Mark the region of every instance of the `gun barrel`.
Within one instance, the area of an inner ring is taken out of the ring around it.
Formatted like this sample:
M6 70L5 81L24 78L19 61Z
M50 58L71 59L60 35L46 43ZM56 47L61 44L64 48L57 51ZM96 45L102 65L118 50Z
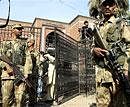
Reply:
M99 48L107 49L106 45L104 44L105 42L102 37L103 37L100 33L96 25L95 26L93 31L94 33L93 32L94 35L94 39L95 37L97 44L101 47Z

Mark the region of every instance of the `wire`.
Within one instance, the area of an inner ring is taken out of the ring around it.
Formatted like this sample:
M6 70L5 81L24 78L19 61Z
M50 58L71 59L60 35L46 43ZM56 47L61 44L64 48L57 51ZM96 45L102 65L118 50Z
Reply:
M0 28L3 28L7 26L9 21L10 15L10 0L8 0L9 5L8 3L9 7L8 5L8 16L5 24L0 25ZM1 1L2 0L0 0L0 1Z
M63 0L59 0L60 3L67 6L68 7L75 11L78 11L80 13L83 13L79 11L81 10L76 10L78 9L73 6L69 4L66 4Z

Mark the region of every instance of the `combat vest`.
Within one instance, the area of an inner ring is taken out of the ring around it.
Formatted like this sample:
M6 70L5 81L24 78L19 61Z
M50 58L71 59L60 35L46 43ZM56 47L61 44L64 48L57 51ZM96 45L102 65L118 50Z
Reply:
M103 37L102 37L104 42L105 42L107 49L110 50L112 48L113 44L117 43L116 42L121 40L122 38L122 29L121 25L122 21L121 20L117 20L114 16L110 18L111 19L101 25L100 26L100 32ZM127 57L125 52L125 48L127 47L122 47L124 50L124 52L120 51L121 50L116 50L116 52L118 57L117 59L119 63L123 66L126 56ZM96 56L95 60L97 65L98 65L104 68L105 67L107 67L107 64L105 60L103 59L105 58L97 58ZM97 43L96 42L96 46L100 47L101 46ZM115 47L114 47L115 49L117 48Z
M8 57L14 64L24 66L25 62L25 57L26 59L25 55L27 55L25 53L26 43L19 39L17 39L13 41L5 41L4 45L3 54L7 56L8 56Z

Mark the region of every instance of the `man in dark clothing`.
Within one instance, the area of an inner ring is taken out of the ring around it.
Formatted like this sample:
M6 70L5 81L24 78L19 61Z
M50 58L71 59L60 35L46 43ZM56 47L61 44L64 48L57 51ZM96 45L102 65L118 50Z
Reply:
M84 25L81 30L82 36L81 35L81 40L87 39L91 40L93 36L92 31L92 29L87 26L89 25L88 21L84 21Z

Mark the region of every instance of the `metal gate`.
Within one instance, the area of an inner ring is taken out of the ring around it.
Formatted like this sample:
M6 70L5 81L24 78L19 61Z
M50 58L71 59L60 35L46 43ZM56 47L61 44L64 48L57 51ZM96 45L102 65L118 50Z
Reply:
M79 94L79 78L78 61L78 42L71 38L67 35L65 34L61 31L57 29L55 29L53 34L49 36L52 36L53 43L52 43L56 50L56 56L55 54L56 60L56 78L55 91L56 95L55 97L56 101L58 104L62 103L78 94Z
M86 96L91 95L92 95L96 92L96 88L95 73L95 67L93 61L93 56L91 52L93 40L86 39L84 40L79 42L78 47L79 45L79 71L80 83L79 81L80 87L80 93L85 93L88 95Z
M68 100L81 93L86 93L87 95L94 94L95 92L95 69L92 60L92 55L90 51L92 47L91 46L92 41L87 40L84 42L78 42L67 35L61 31L57 29L54 29L54 32L49 36L52 36L52 41L51 41L53 45L56 50L55 56L56 58L56 78L55 91L56 95L55 98L58 104L62 103ZM35 46L39 51L40 44L41 32L41 28L29 27L24 27L24 29L23 33L24 37L22 38L26 38L27 37L29 33L32 33L34 35L35 41ZM12 36L11 33L11 26L9 26L6 28L0 29L0 41L6 40L10 40ZM33 83L37 83L37 77L35 73L32 79L33 81ZM35 84L36 86L37 89L37 84Z
M73 39L72 38L61 31L55 28L54 31L49 34L47 38L47 44L56 49L55 57L56 61L56 78L55 91L56 95L55 98L57 103L59 104L64 102L82 93L84 93L88 95L94 94L95 92L95 85L96 87L95 78L95 69L93 64L91 51L92 45L92 40L87 40L79 42Z

